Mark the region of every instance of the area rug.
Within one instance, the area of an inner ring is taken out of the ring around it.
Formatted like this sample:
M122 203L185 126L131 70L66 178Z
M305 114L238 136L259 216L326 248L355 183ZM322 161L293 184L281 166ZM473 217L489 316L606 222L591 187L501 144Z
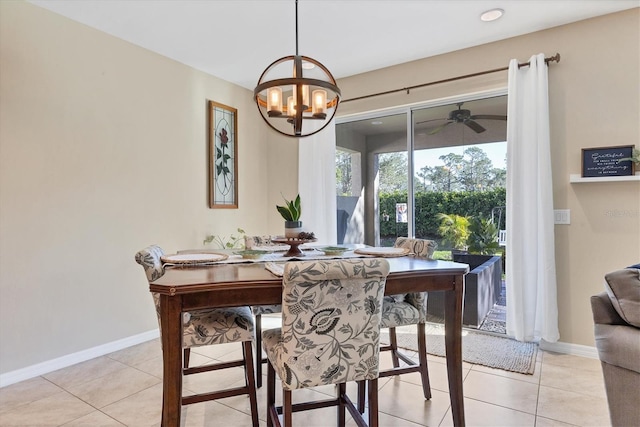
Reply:
M526 374L534 374L535 364L538 347L537 343L524 343L509 338L496 336L491 334L463 329L462 335L462 355L465 362L481 365L504 370ZM445 357L444 334L444 326L439 324L426 323L426 331L427 353L441 357ZM416 325L396 328L398 346L410 350L417 351ZM388 343L389 339L387 331L381 331L381 342Z

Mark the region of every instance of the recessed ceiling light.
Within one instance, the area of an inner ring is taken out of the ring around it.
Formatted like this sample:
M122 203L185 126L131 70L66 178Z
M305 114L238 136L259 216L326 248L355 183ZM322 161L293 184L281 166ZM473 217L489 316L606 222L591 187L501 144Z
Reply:
M504 14L504 10L502 9L497 8L495 9L489 10L481 14L480 19L485 22L489 22L494 21L500 18Z
M372 121L371 124L374 125L379 125L383 123L382 121Z

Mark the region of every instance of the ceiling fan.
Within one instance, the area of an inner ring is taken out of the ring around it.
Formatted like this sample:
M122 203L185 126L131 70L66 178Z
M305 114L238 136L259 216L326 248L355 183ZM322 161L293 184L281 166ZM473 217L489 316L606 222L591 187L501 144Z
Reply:
M507 116L501 115L471 115L471 111L466 109L461 108L464 103L457 103L458 109L450 111L447 119L434 119L418 122L415 125L438 120L447 120L447 123L436 127L427 134L433 135L441 131L448 126L455 123L462 123L464 124L477 133L481 133L487 130L484 127L475 121L479 119L490 120L507 120Z

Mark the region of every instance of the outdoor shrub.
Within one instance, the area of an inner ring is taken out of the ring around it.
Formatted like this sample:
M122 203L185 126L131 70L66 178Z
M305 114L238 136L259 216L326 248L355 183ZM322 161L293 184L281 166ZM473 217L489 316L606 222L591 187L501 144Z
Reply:
M463 216L481 218L479 217L490 218L493 208L506 206L506 189L499 188L495 190L467 192L422 192L416 193L415 208L415 218L416 236L421 237L442 238L438 230L440 223L438 213L454 214ZM381 238L400 235L406 235L407 224L396 224L395 211L396 203L407 203L407 192L396 191L392 193L379 193L380 205L379 209L380 215L380 234Z

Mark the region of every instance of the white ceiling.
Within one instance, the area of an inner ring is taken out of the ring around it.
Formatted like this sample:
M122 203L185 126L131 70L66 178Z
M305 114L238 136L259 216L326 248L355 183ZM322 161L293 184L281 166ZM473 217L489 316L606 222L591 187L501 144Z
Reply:
M341 0L299 0L299 53L322 62L337 79L393 65L516 36L592 17L640 6L639 0ZM30 0L30 2L205 72L249 89L254 88L262 71L275 60L295 53L295 0ZM482 12L497 7L505 9L504 17L494 22L483 22L478 18Z

